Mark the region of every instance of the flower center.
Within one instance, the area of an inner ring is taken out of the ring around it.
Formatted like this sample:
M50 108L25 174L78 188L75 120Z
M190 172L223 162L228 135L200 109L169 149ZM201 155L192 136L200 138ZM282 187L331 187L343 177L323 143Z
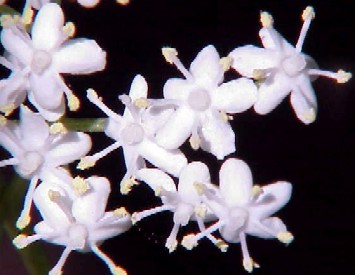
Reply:
M174 217L173 219L175 224L180 224L184 226L185 225L189 222L190 218L193 213L194 209L191 205L184 203L179 203L176 208L174 212Z
M221 233L224 239L229 242L235 242L239 241L239 234L240 232L246 224L248 219L248 214L247 210L244 209L239 207L234 207L236 208L231 209L229 213L228 222L222 229L221 227Z
M33 55L31 66L32 71L38 75L41 75L50 65L52 61L52 59L51 54L46 51L42 50L36 50Z
M297 76L306 66L306 62L305 58L301 55L300 54L296 54L286 57L282 62L282 67L286 74L291 77Z
M26 152L21 160L21 162L19 166L20 172L20 173L26 177L29 176L37 170L42 164L44 160L41 154L35 151L28 151L30 152Z
M139 124L133 123L132 123L128 125L121 131L121 138L123 142L124 143L128 145L135 145L139 143L143 140L144 136L144 132L143 128Z
M209 107L211 103L211 99L209 93L204 89L195 89L190 92L188 98L188 103L191 108L197 111L204 111Z
M74 249L84 249L88 236L88 232L87 227L81 224L74 224L70 226L67 232L68 240L68 245Z

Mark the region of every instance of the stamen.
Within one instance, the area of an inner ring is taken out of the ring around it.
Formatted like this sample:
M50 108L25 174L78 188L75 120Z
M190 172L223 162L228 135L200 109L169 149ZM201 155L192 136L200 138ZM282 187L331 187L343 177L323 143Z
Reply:
M76 168L80 170L84 170L92 167L95 166L96 162L97 161L90 156L86 156L86 157L81 158L79 163L78 164Z
M224 122L229 122L227 121L233 120L233 116L229 115L225 112L224 111L220 111L220 113L221 117Z
M136 212L132 214L131 219L133 224L134 224L147 217L164 211L172 210L173 208L172 206L164 205L150 209L139 212Z
M219 63L222 65L223 69L225 72L229 70L233 61L232 57L228 56L221 58Z
M126 179L121 182L120 189L121 194L126 195L131 191L134 185L138 185L139 184L133 177L129 177L131 178Z
M75 192L80 196L84 194L91 189L91 188L88 182L83 178L79 176L78 176L73 179L72 184Z
M0 17L0 23L1 27L5 28L9 28L17 23L17 21L13 16L6 14L1 16Z
M0 168L2 167L9 166L18 165L20 163L18 159L14 158L9 158L11 159L7 159L0 161ZM6 119L5 120L6 122Z
M200 148L201 141L198 134L197 135L197 131L194 131L190 137L189 142L192 149L196 151L197 150Z
M62 196L59 191L51 190L51 188L48 192L48 198L60 208L70 222L74 222L74 219L71 213L71 209L70 206L67 205L65 201L62 200Z
M206 189L205 185L202 183L198 182L194 182L193 185L195 189L199 196L202 196L204 193Z
M282 231L282 232L277 233L277 239L281 242L287 245L291 243L294 239L294 237L291 232L286 231Z
M191 74L185 67L181 62L178 57L177 58L178 53L175 48L165 47L162 48L162 53L166 61L170 64L175 64L175 65L179 71L183 74L186 79L190 81L193 81L193 77Z
M55 266L49 271L48 275L61 275L62 273L62 269L69 255L72 250L70 247L66 247L63 252L60 258Z
M272 27L274 22L272 15L267 12L262 12L264 11L260 12L260 21L262 25L262 27Z
M252 188L251 193L253 201L254 200L256 200L263 192L263 190L261 186L259 185L254 185Z
M5 117L1 115L0 116L0 127L2 127L6 125L7 124L7 120L6 117ZM1 166L1 160L0 162L0 168Z
M297 52L301 52L302 51L302 47L307 33L309 29L311 21L314 19L315 15L315 13L313 7L309 6L303 11L302 16L302 20L304 21L299 37L295 48Z
M49 130L50 134L54 134L52 135L59 134L64 134L68 133L68 129L64 126L64 124L60 122L55 122L57 123L53 123L49 128Z
M36 234L37 235L28 236L24 234L21 234L14 238L12 242L13 242L14 246L18 249L22 249L26 247L30 244L36 241L41 239L41 237L40 236Z
M302 113L301 115L304 119L305 120L309 122L313 122L314 121L316 117L316 113L314 108L310 108L310 109Z
M124 6L129 4L130 2L130 0L116 0L117 3Z
M88 89L87 92L87 97L89 100L91 102L104 112L107 116L119 122L122 121L122 117L110 109L102 102L102 98L98 96L98 95L95 90L91 89Z
M215 238L212 234L210 234L206 236L211 242L221 250L221 252L226 252L228 249L229 245L222 240L223 239L219 239ZM199 228L201 232L206 230L206 228L204 224L202 219L201 218L197 216L196 218L198 225Z
M141 97L142 98L139 98L133 101L135 102L133 102L134 106L135 106L139 108L144 109L150 106L150 102L145 98Z
M139 120L138 109L137 111L137 106L133 105L132 102L131 98L128 95L124 94L118 97L119 99L126 107L135 121L137 121Z
M127 216L128 214L129 216L129 214L126 209L125 207L120 207L113 211L113 213L117 218L121 219Z
M67 99L67 103L70 111L76 111L78 110L80 106L80 102L78 98L74 95L73 91L66 85L62 77L58 74L56 80L57 78L58 83L63 90L65 94Z
M175 224L175 222L172 230L169 236L166 241L165 247L169 250L169 253L173 252L176 248L178 243L176 239L177 235L179 230L180 224Z
M68 37L73 37L75 35L76 29L76 28L73 22L67 22L63 27L63 33Z
M336 72L326 71L318 69L309 69L308 72L309 75L313 75L322 76L334 79L338 82L336 83L340 83L342 84L347 82L351 79L352 75L350 72L347 72L341 69Z
M245 270L249 272L249 273L253 271L253 268L259 268L260 266L258 263L254 262L254 261L250 256L247 246L245 233L243 232L241 232L239 236L240 238L242 252L243 258L243 266Z
M184 236L182 241L181 244L184 247L188 250L191 250L198 245L198 243L196 239L196 235L194 234L189 234L185 236Z
M32 23L34 12L30 7L25 7L25 10L24 8L23 13L21 17L21 21L24 25L28 25L32 24Z
M206 205L202 204L201 204L197 206L196 206L194 210L195 214L199 217L203 219L203 217L204 219L207 213L207 209Z
M256 80L262 80L266 78L266 75L264 70L258 69L254 69L256 70L253 70L252 74L252 78L254 78Z
M91 245L91 250L108 266L110 270L113 275L126 275L127 273L124 269L118 266L105 254L95 245Z
M37 177L33 177L30 182L30 184L27 192L25 198L23 208L19 217L16 223L16 227L21 230L27 226L30 222L31 221L30 212L32 204L33 199L33 195L39 180Z

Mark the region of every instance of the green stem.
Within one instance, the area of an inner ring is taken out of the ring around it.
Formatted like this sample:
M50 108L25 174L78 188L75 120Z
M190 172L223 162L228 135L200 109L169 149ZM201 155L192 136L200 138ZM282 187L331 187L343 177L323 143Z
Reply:
M6 15L4 14L13 15L20 14L19 12L7 5L0 5L0 15Z
M107 121L107 119L105 118L81 118L77 119L73 118L64 118L59 121L69 130L72 131L93 132L104 132Z

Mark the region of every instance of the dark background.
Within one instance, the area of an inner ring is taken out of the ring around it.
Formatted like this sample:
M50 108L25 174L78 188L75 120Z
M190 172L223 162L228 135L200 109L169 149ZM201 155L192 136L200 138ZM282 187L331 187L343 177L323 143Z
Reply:
M225 56L236 47L248 44L261 45L257 34L260 28L259 15L260 10L270 11L275 20L275 27L290 43L295 44L302 25L300 16L306 5L314 5L316 17L305 40L304 51L315 59L321 68L335 71L340 68L354 72L355 26L353 19L355 4L352 0L294 1L240 1L197 1L173 0L159 1L134 0L126 8L115 4L115 0L104 0L96 9L85 9L74 3L63 2L67 20L75 22L77 29L77 37L94 38L108 52L108 62L106 71L90 76L67 76L66 80L81 98L83 106L78 113L68 113L69 117L99 117L103 114L89 104L84 95L87 88L95 88L109 106L118 112L122 112L122 105L117 99L117 94L128 93L130 84L135 74L139 73L146 77L151 98L162 97L162 88L166 80L172 77L183 77L176 68L166 63L161 54L161 46L171 46L177 48L182 61L187 67L202 48L209 44L214 44L221 56ZM290 203L278 213L295 237L294 242L287 247L276 240L265 240L251 237L247 239L250 254L262 267L255 274L354 274L355 269L353 261L354 211L355 98L354 79L342 85L321 77L314 84L318 99L319 111L316 122L308 126L303 125L295 116L287 99L273 113L261 117L252 110L236 115L232 123L237 136L237 152L233 155L244 160L251 166L256 184L266 184L278 180L292 181L294 188ZM131 274L244 274L240 245L232 244L227 253L222 253L207 240L202 241L192 252L180 247L170 255L164 245L172 227L172 213L162 213L144 220L126 233L103 244L102 249ZM83 175L104 175L110 178L113 189L109 204L109 210L122 205L131 211L137 211L160 205L159 201L147 187L140 185L128 196L120 196L118 183L125 172L121 152L116 151ZM108 268L93 254L82 254L73 252L64 268L64 274L108 274ZM9 241L4 237L0 246L0 274L26 274ZM203 152L193 152L186 144L182 149L189 157L189 161L200 160L209 164L213 180L217 182L219 168L223 162ZM96 152L112 142L102 134L93 134L94 146L92 152ZM54 265L64 248L46 245ZM179 238L190 232L197 232L196 225L192 223L180 232ZM238 77L236 73L230 72L226 75L226 80Z

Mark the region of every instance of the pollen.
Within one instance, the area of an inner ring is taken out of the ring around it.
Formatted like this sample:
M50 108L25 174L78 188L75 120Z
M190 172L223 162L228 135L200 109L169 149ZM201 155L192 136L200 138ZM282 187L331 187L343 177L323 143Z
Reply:
M302 20L304 21L308 19L308 18L313 19L315 18L315 14L314 10L312 6L307 6L304 10L302 14Z
M129 4L130 2L130 0L116 0L117 3L124 6Z
M78 195L82 195L84 194L91 189L90 186L87 181L83 178L79 176L78 176L73 179L72 184L75 191Z
M12 241L14 245L17 249L21 249L25 248L28 244L27 239L27 235L23 234L21 234L19 235L12 240L14 241Z
M21 230L29 225L30 221L31 221L31 217L29 215L25 215L25 216L19 218L16 223L16 227Z
M173 64L174 63L173 58L174 56L175 58L178 54L177 50L174 48L167 47L163 47L162 50L162 54L167 62L170 64Z
M162 193L163 187L161 185L157 186L155 189L154 187L154 192L155 196L160 197Z
M48 196L51 201L54 202L58 201L58 200L61 196L60 192L59 191L49 190L48 192Z
M21 21L24 25L28 25L32 24L32 23L34 12L31 8L26 8L23 13L22 18L21 16Z
M220 239L219 239L217 243L216 244L216 245L221 251L222 252L224 253L227 252L228 248L229 247L227 243Z
M337 73L337 83L345 83L349 81L352 77L352 74L349 72L347 72L343 70L338 70Z
M131 216L131 221L133 225L137 223L139 220L140 222L139 214L135 212L135 214L134 212Z
M86 157L81 158L81 159L77 166L77 169L82 170L83 170L93 167L96 163L97 162L88 156Z
M194 184L193 185L198 194L199 196L200 194L200 196L204 194L205 188L205 187L202 183L198 182L194 182Z
M139 98L135 100L134 101L133 103L136 107L144 109L145 108L149 107L149 105L150 105L148 100L145 98L141 98L143 97Z
M132 188L134 185L138 185L138 182L133 178L128 178L130 179L126 179L121 183L120 190L121 194L126 195L132 190Z
M189 234L185 236L182 241L181 244L183 246L188 250L192 250L193 248L197 246L198 243L197 242L194 234Z
M12 102L11 104L5 105L0 107L0 112L4 113L5 116L8 116L16 109L14 104Z
M243 266L246 271L250 273L252 272L254 268L260 268L260 265L253 260L253 259L249 257L250 258L247 258L243 259Z
M69 37L73 37L75 35L76 29L75 24L72 22L67 22L63 27L63 33Z
M126 270L125 270L122 268L118 266L115 266L112 271L113 275L127 275L127 274Z
M190 139L189 140L190 145L193 150L198 150L200 147L201 140L200 139L197 135L191 135Z
M71 94L67 97L68 102L68 106L71 112L72 111L76 111L78 110L80 106L80 102L78 98L75 95Z
M274 22L272 15L267 12L261 12L260 15L260 21L263 27L272 27Z
M316 113L314 109L315 108L310 108L310 109L302 114L303 118L308 121L311 122L313 122L314 121L316 117Z
M265 78L265 73L261 70L255 69L254 71L253 69L252 77L256 80L261 80Z
M123 218L127 216L128 215L129 215L128 211L124 208L126 207L121 207L119 208L118 208L115 210L113 212L114 215L119 218Z
M277 239L281 242L286 244L290 244L293 241L294 237L291 232L286 231L282 231L277 234Z
M263 192L263 190L261 186L259 185L254 185L252 188L251 194L252 192L252 197L256 198L262 194Z
M199 217L204 218L205 218L205 217L207 213L207 207L205 205L201 204L197 206L196 206L194 210L196 215Z
M221 58L219 63L222 65L223 69L225 72L229 70L233 61L232 57L228 56Z
M65 127L63 123L57 122L58 123L53 123L49 128L50 135L51 134L64 134L68 132L67 128Z
M5 117L1 115L0 116L0 126L5 126L7 124L7 120L6 117Z
M224 122L227 122L234 119L233 118L232 116L227 114L226 112L222 111L220 111L220 113L221 117Z
M170 253L176 250L176 248L178 244L177 240L174 240L170 242L168 241L165 245L165 247L169 250L169 254Z

